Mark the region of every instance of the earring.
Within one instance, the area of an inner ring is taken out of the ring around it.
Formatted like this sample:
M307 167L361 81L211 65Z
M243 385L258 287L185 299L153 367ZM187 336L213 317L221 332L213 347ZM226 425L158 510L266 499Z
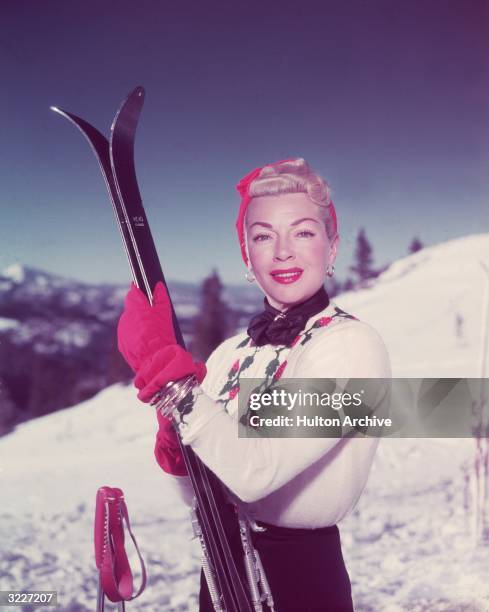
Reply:
M251 283L255 281L255 276L251 267L245 274L245 277L248 282Z
M334 265L330 264L327 266L326 273L328 277L332 277L334 274L335 269Z

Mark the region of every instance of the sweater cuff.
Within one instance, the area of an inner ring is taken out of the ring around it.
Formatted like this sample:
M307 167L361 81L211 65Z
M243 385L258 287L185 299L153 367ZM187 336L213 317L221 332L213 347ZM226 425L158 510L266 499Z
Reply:
M191 411L180 416L180 421L178 427L181 440L184 445L189 445L195 440L206 425L219 414L225 412L224 407L218 403L213 401L209 396L205 394L201 387L197 387L192 390L193 396L193 406Z

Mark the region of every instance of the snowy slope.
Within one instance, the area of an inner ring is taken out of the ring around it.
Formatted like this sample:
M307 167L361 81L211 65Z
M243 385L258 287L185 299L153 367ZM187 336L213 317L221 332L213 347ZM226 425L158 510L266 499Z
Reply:
M93 554L92 525L96 489L105 484L119 486L125 491L133 528L149 567L149 585L146 593L130 609L164 610L177 609L180 600L184 610L191 603L200 562L198 546L192 542L185 508L176 496L171 479L161 472L152 455L155 427L153 411L136 400L131 388L115 385L79 406L49 415L22 425L12 434L0 440L0 485L2 492L0 531L2 554L0 564L1 588L29 588L58 590L61 610L93 610L96 587Z
M179 501L170 479L159 470L152 457L155 422L152 410L136 401L132 388L116 385L78 406L24 424L12 434L0 440L0 491L1 588L57 589L62 610L94 610L96 587L92 547L93 503L97 486L108 484L124 488L134 529L149 567L150 582L144 596L127 606L132 610L197 610L199 547L193 541L185 509ZM356 611L367 612L489 610L489 587L486 576L489 565L489 547L474 546L471 506L471 481L465 482L462 469L473 456L473 440L382 440L366 490L355 512L340 525L345 557L351 575ZM489 262L489 235L467 237L424 250L393 264L370 289L337 297L336 303L374 325L385 338L397 376L479 376L483 290L479 259ZM463 319L462 331L456 324L457 312Z
M336 300L340 306L372 324L381 333L390 351L394 377L447 377L451 376L480 377L481 336L484 320L483 304L487 289L487 282L480 261L489 267L489 233L464 237L425 249L393 263L376 281L371 289L340 295ZM457 315L462 318L460 337L456 337Z

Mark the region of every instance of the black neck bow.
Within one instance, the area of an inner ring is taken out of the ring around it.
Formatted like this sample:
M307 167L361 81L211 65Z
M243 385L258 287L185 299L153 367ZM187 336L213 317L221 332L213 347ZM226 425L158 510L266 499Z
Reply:
M265 310L261 313L253 317L247 330L248 334L257 346L262 346L267 344L276 345L290 345L295 338L304 328L309 318L325 309L329 303L329 298L323 286L322 287L314 295L304 302L291 307L290 309L283 313L270 305L265 297L264 302Z

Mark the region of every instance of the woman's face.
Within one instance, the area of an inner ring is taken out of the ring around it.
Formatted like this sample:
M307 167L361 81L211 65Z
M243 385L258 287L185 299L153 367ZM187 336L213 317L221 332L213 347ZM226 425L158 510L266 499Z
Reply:
M282 311L306 300L317 292L325 280L327 266L333 263L336 255L337 239L331 243L327 236L324 219L320 214L320 208L316 205L303 193L296 193L271 196L262 196L253 198L249 205L246 216L246 234L250 263L257 281L272 306Z

